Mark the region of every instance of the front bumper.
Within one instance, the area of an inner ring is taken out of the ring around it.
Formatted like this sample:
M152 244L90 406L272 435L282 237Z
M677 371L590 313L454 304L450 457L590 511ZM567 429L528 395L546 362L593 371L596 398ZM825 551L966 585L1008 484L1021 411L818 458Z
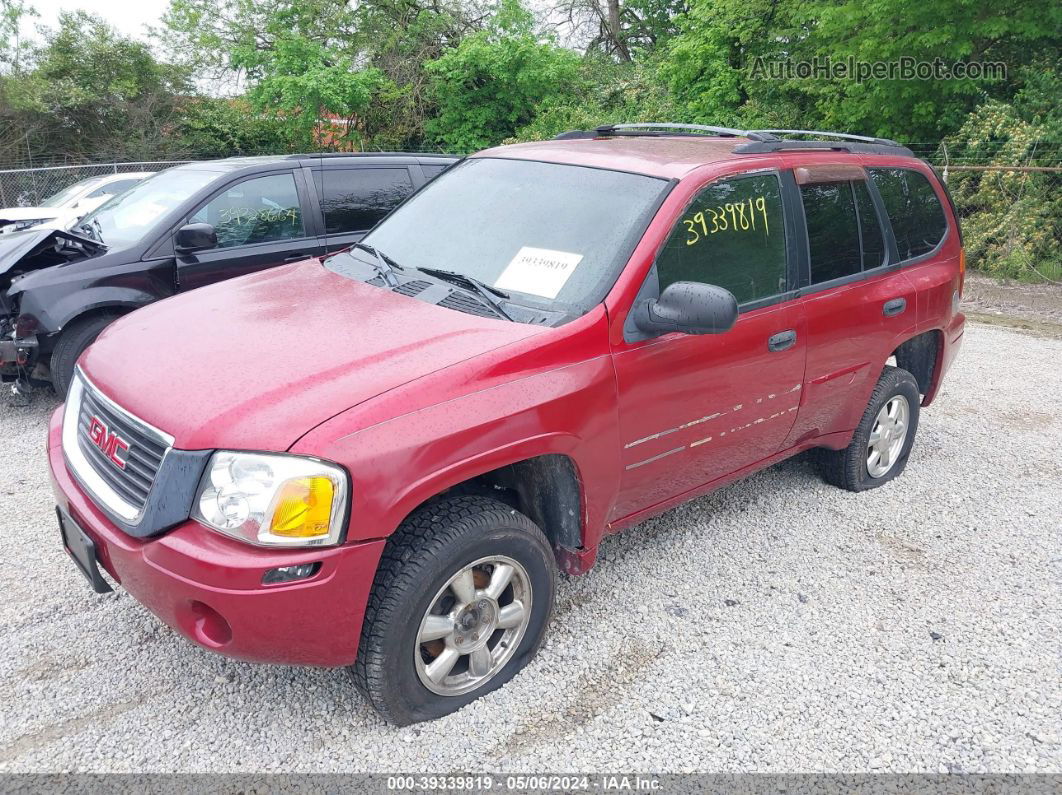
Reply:
M140 540L124 534L95 506L67 471L61 444L62 406L52 416L49 430L48 451L53 489L59 507L73 518L96 545L100 565L122 587L170 626L195 643L214 651L243 660L296 665L339 666L352 664L356 657L365 606L384 544L381 540L308 550L271 550L249 546L212 532L195 521L185 521L163 536ZM322 564L316 574L305 580L281 585L262 585L262 575L269 569L313 562Z
M0 340L0 373L4 380L13 380L18 377L32 372L37 366L39 355L39 345L36 337L21 338L17 339L5 335Z

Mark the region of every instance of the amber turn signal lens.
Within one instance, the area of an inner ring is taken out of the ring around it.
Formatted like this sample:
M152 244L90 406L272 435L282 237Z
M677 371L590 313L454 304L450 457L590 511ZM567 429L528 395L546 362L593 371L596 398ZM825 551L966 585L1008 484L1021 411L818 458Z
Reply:
M284 483L277 496L269 532L274 535L286 537L305 538L328 535L335 487L329 478L321 476L292 478Z

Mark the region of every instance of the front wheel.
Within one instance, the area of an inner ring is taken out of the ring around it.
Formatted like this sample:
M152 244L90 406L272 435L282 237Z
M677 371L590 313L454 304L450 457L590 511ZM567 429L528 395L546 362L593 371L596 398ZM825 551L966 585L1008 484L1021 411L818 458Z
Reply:
M541 529L525 516L498 500L476 496L461 496L439 500L416 511L389 539L376 576L366 612L358 658L352 670L356 684L382 716L394 723L403 725L446 715L504 684L532 659L542 640L552 608L555 588L555 570L552 551Z
M119 314L107 313L92 316L75 321L63 330L53 351L50 364L53 387L59 396L65 398L72 380L76 363L81 354L92 344L105 328L118 318Z

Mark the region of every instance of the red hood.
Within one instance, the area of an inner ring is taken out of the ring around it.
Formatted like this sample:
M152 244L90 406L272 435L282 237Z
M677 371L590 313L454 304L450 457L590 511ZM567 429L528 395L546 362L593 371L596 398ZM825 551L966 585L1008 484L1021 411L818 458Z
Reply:
M284 450L312 428L340 412L412 380L538 332L536 327L477 317L425 303L334 274L315 260L278 268L204 288L143 308L111 325L80 361L84 372L107 396L135 415L174 436L176 447L187 449L222 448Z

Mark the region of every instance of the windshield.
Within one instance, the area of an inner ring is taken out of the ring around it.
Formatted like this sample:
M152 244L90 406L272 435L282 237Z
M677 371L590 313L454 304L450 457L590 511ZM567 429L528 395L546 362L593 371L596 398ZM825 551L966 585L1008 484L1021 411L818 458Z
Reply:
M585 312L603 298L641 236L669 183L662 179L608 170L521 160L476 158L466 160L435 180L391 214L365 238L365 242L402 267L443 269L469 276L508 293L515 303Z
M80 221L75 231L83 231L112 249L119 249L136 243L166 214L185 201L193 194L217 178L217 172L186 169L174 169L158 173L140 182L129 190L112 198Z
M78 182L51 196L40 204L40 206L54 208L61 207L83 191L86 190L93 184L101 180L99 177L92 177Z

